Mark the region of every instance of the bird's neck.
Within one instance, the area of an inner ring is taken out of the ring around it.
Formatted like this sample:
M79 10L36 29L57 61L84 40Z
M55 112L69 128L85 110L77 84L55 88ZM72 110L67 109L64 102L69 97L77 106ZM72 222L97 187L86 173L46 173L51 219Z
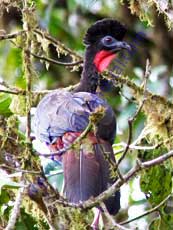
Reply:
M94 56L95 51L90 48L87 48L85 55L84 64L83 70L81 78L79 85L76 89L75 91L80 92L80 91L87 92L95 93L98 85L99 74L94 63L93 64L95 54Z

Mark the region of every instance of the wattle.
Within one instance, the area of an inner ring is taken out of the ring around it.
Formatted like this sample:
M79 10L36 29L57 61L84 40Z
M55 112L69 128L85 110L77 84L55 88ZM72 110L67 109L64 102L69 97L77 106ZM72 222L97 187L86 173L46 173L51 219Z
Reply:
M116 55L113 53L109 51L105 50L100 50L102 51L99 51L96 55L94 59L94 63L98 71L98 72L102 72L108 67L111 62L115 57Z

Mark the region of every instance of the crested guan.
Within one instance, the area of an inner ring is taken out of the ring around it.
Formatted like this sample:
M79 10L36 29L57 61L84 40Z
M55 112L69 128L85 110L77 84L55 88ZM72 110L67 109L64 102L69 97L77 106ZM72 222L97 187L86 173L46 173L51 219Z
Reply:
M55 91L46 95L40 102L37 107L35 117L35 129L36 137L43 142L47 143L50 151L55 152L69 146L85 129L89 122L89 116L96 109L101 106L105 108L105 113L103 117L98 123L96 133L92 130L80 141L80 145L68 150L60 156L52 156L53 160L58 161L62 163L64 174L64 193L68 201L75 203L86 200L93 196L94 197L98 195L109 187L116 179L112 178L109 171L109 164L104 155L103 150L108 154L111 160L115 161L112 146L116 132L116 121L114 113L112 109L102 97L96 92L98 86L101 72L105 70L113 59L116 58L116 53L123 49L130 50L130 46L125 42L122 41L126 31L125 27L117 21L112 19L103 19L92 25L87 31L84 38L84 43L86 47L83 70L79 85L71 92L61 89ZM120 207L120 192L118 191L104 202L110 214L116 214Z

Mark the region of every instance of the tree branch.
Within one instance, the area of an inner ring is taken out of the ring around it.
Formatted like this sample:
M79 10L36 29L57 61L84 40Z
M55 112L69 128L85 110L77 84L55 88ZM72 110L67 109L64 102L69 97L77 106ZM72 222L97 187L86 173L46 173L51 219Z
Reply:
M18 95L26 96L26 90L15 88L13 88L9 86L8 87L7 89L0 89L0 92L11 94ZM40 90L35 91L37 90L33 91L31 90L32 97L43 95L43 96L51 92L57 91L57 89L52 89L54 90L42 90L38 91ZM74 84L76 85L73 85L63 88L63 90L71 91L75 89L78 85L79 84ZM1 86L1 82L0 84Z
M22 201L22 197L24 190L23 186L22 188L19 188L18 193L16 197L16 198L13 209L12 210L10 218L8 222L8 224L5 229L6 230L11 230L15 229L15 225L18 217L20 213L20 206Z
M7 169L12 171L24 173L31 174L41 175L43 173L41 171L37 171L23 170L19 168L15 168L4 164L0 164L0 168L2 168Z
M108 212L106 207L104 203L102 203L101 205L101 209L102 208L104 212L103 211L103 215L105 215L108 220L111 224L110 228L112 229L114 226L114 230L116 226L116 229L121 230L129 230L131 229L121 226L123 224L120 224L116 223L112 215L108 214L110 213Z
M38 55L31 52L30 53L31 55L38 59L46 61L51 63L54 64L68 66L70 66L68 67L78 65L83 63L83 61L81 60L74 62L69 63L71 62L68 63L66 62L67 63L63 62L61 62L54 59Z
M14 33L8 34L0 34L0 41L3 40L14 39L23 34L24 33L26 33L26 30L22 30ZM5 30L4 33L6 32Z
M44 31L38 30L40 29L36 29L35 28L34 33L38 34L43 37L50 41L50 42L58 47L59 47L70 55L73 56L74 56L78 59L80 60L78 61L82 61L83 59L80 55L68 48L63 44L59 41L54 38Z
M153 0L153 1L156 5L156 6L159 11L160 12L164 14L167 18L169 25L168 23L168 27L172 28L173 26L173 12L172 8L171 3L169 5L169 1L165 1Z
M113 195L116 191L118 191L121 186L125 183L126 183L139 173L141 171L147 168L150 168L156 165L162 164L165 161L172 157L173 157L173 150L169 152L152 160L147 161L142 163L138 160L137 160L135 165L129 172L124 175L123 176L123 181L120 179L119 179L105 191L103 192L98 196L93 198L93 197L85 201L78 204L75 204L62 201L56 201L53 203L59 203L65 205L63 206L68 206L76 208L89 209L98 205L106 199Z
M32 52L28 49L29 50L26 50L29 54L38 59L54 64L58 65L69 66L69 67L72 66L78 65L83 63L83 60L81 60L74 62L64 62L58 61L54 59L47 57L36 54ZM18 49L22 49L24 48L20 46L15 43L16 42L11 41L12 44L16 46L14 47L20 48Z
M171 195L168 195L165 199L158 204L158 205L151 209L136 217L126 221L120 222L121 225L125 225L130 223L141 218L154 212L158 211L159 208L165 204L168 199L169 199Z
M146 91L147 81L151 72L151 67L148 59L147 58L146 64L146 68L144 76L143 89L143 98L140 105L139 106L137 110L133 116L132 118L128 119L129 132L127 144L125 149L123 153L118 162L118 166L121 162L125 157L129 149L130 144L132 140L132 133L133 123L138 115L141 111L145 102L146 98Z

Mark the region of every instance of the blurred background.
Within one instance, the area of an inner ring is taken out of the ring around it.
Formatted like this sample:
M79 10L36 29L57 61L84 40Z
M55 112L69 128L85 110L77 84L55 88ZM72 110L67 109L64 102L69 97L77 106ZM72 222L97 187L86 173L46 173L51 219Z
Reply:
M85 48L82 41L84 35L87 28L94 22L102 18L111 17L120 21L126 25L128 31L125 40L132 44L135 39L136 33L143 33L142 38L137 45L133 57L126 61L123 71L123 75L134 81L138 85L142 84L147 57L150 61L151 67L151 73L146 87L152 92L164 96L172 101L173 91L172 93L173 81L173 32L167 19L162 13L159 13L154 1L138 1L93 0L38 0L34 2L36 10L35 14L38 20L39 27L47 31L55 38L77 53L83 56ZM48 71L44 62L39 61L38 59L34 59L34 66L37 76L34 80L33 85L33 90L54 89L71 85L76 84L79 80L82 68L73 71L72 69L50 63ZM112 87L111 91L104 95L115 111L117 117L118 129L118 134L115 143L123 142L127 142L128 134L128 118L134 114L136 107L130 90L125 86L118 85L117 87ZM8 41L0 41L0 80L3 80L10 85L24 89L27 84L23 76L22 57L21 50ZM145 194L140 191L139 182L139 178L137 177L127 185L125 185L121 188L122 194L121 203L122 209L119 215L119 220L135 217L138 214L143 213L145 209L151 207L147 202ZM0 12L0 34L11 33L22 29L22 19L20 10L14 5ZM133 141L138 137L145 124L145 117L143 113L140 113L137 118L133 126ZM121 171L126 172L131 168L138 153L134 151L121 163ZM147 228L152 216L143 218L131 223L130 227L137 227L142 230ZM71 61L70 57L60 54L59 57L54 46L49 46L49 56L60 61Z

